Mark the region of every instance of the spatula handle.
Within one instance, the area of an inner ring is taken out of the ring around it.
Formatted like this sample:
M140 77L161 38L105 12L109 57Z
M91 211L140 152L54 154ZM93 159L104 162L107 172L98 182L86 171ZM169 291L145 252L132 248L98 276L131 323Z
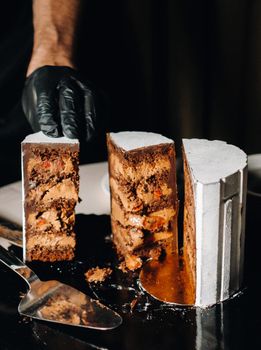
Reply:
M33 280L38 279L37 275L17 257L9 251L0 245L0 261L19 275L27 282L29 287Z

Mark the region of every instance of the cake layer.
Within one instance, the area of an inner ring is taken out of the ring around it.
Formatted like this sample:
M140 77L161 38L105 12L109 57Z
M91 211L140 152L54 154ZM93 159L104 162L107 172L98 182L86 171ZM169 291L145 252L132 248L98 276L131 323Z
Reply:
M144 234L141 230L134 227L132 228L126 228L123 226L118 222L112 218L111 217L111 222L113 237L113 241L116 246L118 252L122 255L133 252L135 249L143 245L144 241Z
M77 154L71 154L65 151L62 151L62 149L54 150L51 153L45 146L39 153L39 149L35 149L31 150L30 158L28 161L27 169L29 178L39 181L43 182L48 181L50 177L55 176L62 178L66 176L69 173L73 174L77 168Z
M156 186L150 186L150 192L146 192L145 187L146 189L146 184L137 187L133 183L133 187L129 186L125 186L121 185L118 181L111 177L110 180L111 196L116 200L124 207L125 211L130 212L141 213L145 211L150 212L160 208L164 208L166 206L173 206L174 200L174 195L172 189L165 184L160 184L160 183ZM141 186L143 186L143 190L141 190Z
M146 249L146 247L166 240L173 240L173 232L171 231L164 230L156 232L143 231L140 229L133 227L124 227L117 221L112 218L111 222L112 224L112 228L113 238L115 238L114 242L116 245L118 251L124 256L124 251L131 253L140 249ZM117 241L119 241L123 243L124 241L124 246L120 243L119 247Z
M154 232L162 229L166 230L170 227L170 223L174 218L176 216L176 212L173 207L165 208L151 213L147 215L140 215L127 212L122 208L113 197L111 202L112 208L112 215L113 219L118 221L122 226L132 226L136 228L143 229Z
M121 176L117 178L113 176L111 176L112 181L114 186L118 186L116 190L130 197L136 196L141 199L147 204L154 201L165 198L169 196L174 196L172 189L170 186L171 181L170 176L170 172L165 171L159 172L153 175L148 177L146 172L140 180L135 182L133 181L127 181Z
M58 235L54 233L42 233L38 235L29 236L27 239L27 249L30 250L32 249L36 246L40 246L44 248L55 249L61 249L64 247L69 247L74 248L75 246L75 234L71 234L69 237L67 234L62 234Z
M75 255L74 250L76 249L69 246L63 246L60 248L54 249L56 248L50 247L43 247L39 245L38 245L31 248L33 249L28 249L26 253L26 261L32 261L34 260L46 262L53 262L57 261L72 260Z
M53 178L48 183L38 184L38 186L33 188L29 188L26 195L26 200L33 202L41 202L41 204L46 203L62 198L69 200L72 199L76 202L78 201L78 185L70 178L63 179L61 180Z
M40 231L53 230L57 232L62 231L67 231L72 229L75 223L75 217L74 208L70 211L64 209L58 210L54 206L46 210L34 212L35 211L28 211L26 228L31 231L39 234Z
M143 179L144 176L149 177L153 176L158 172L156 171L165 172L163 171L170 172L170 164L169 159L171 155L171 149L169 145L166 149L170 149L170 155L166 154L164 157L160 154L156 154L160 152L153 147L152 146L150 159L146 160L144 155L139 157L140 158L139 163L135 157L137 154L138 156L138 152L133 152L129 160L121 154L112 154L110 162L111 162L111 176L118 178L126 179L128 181L137 182Z
M113 240L116 247L117 252L120 257L123 258L124 264L123 266L127 267L127 269L132 270L136 270L142 266L142 260L147 259L153 259L157 260L167 251L171 252L177 249L173 244L172 235L165 238L165 239L153 242L149 244L138 246L135 250L130 248L126 239L126 235L122 235L122 231L118 230L117 229L113 235Z
M49 233L42 233L38 235L28 235L27 239L26 254L26 261L37 260L46 261L71 260L74 256L74 252L76 243L75 240L75 236L74 232L69 235L64 233L62 234L53 233L47 232Z

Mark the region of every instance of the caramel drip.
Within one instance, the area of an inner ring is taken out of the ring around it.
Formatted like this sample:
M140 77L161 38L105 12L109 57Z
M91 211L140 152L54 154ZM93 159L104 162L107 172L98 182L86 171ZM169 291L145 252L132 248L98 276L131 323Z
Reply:
M185 262L182 256L178 255L176 252L172 254L168 254L163 261L158 261L152 260L145 264L140 274L140 281L144 289L155 298L164 302L185 305L194 305L195 301L195 295L193 285L191 282L191 277L189 272L187 271Z

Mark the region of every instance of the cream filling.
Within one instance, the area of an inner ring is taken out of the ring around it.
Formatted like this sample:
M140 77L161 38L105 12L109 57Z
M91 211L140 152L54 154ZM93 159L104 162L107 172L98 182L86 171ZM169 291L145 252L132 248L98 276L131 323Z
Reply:
M110 185L112 194L114 193L118 195L122 204L126 211L131 211L135 212L140 210L144 207L143 206L142 200L133 194L131 193L125 193L121 190L119 185L115 180L115 179L111 177L110 180Z
M27 237L27 241L26 246L27 250L29 250L33 249L37 246L39 246L44 247L49 249L53 249L70 246L72 248L74 248L76 244L75 239L73 236L61 235L57 235L49 233L47 234L39 235L35 236Z
M157 185L159 186L152 185L146 186L148 187L148 191L146 193L145 189L145 185L147 184L142 183L137 186L137 187L136 191L138 198L142 199L142 201L146 204L148 204L159 200L163 197L166 197L171 195L172 191L172 189L168 187L166 183L162 183Z
M65 179L51 187L47 184L43 184L34 189L31 189L28 194L28 200L38 202L40 201L44 203L47 202L58 199L63 198L68 200L73 199L74 199L76 203L78 199L78 192L76 189L75 185L71 179Z
M28 216L28 221L27 219L28 226L30 226L38 230L45 230L51 226L56 230L59 231L61 228L61 223L58 217L58 214L56 210L52 208L46 211L40 216L36 219L37 213L30 213Z
M170 221L175 217L176 211L172 208L165 208L161 210L156 211L145 216L129 213L124 211L114 199L112 199L112 216L115 220L119 221L122 226L133 226L140 229L145 229L151 231L156 231L160 228L167 229Z
M38 173L44 174L49 176L53 174L66 173L70 173L74 171L74 167L71 159L69 158L62 158L51 160L53 161L47 160L42 160L40 156L33 156L35 157L29 159L27 165L27 172L29 176L32 172L32 170L34 170Z
M164 183L157 187L153 186L148 187L148 191L147 194L144 190L144 184L137 187L136 195L130 191L126 192L126 188L119 184L115 179L111 177L110 180L110 184L112 195L116 194L118 195L123 206L126 211L132 212L136 212L141 211L144 205L154 204L161 201L163 197L169 197L172 193L172 189L170 188Z

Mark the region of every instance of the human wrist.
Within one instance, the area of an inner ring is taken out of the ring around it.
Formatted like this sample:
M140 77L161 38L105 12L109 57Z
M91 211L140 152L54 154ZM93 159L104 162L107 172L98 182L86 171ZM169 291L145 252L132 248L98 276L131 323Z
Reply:
M57 49L44 47L45 48L39 47L41 48L34 49L33 52L28 68L26 76L28 76L27 77L37 69L43 66L67 66L75 69L75 65L73 61L72 54L68 51L64 50L64 48L57 48L59 47L55 48Z

